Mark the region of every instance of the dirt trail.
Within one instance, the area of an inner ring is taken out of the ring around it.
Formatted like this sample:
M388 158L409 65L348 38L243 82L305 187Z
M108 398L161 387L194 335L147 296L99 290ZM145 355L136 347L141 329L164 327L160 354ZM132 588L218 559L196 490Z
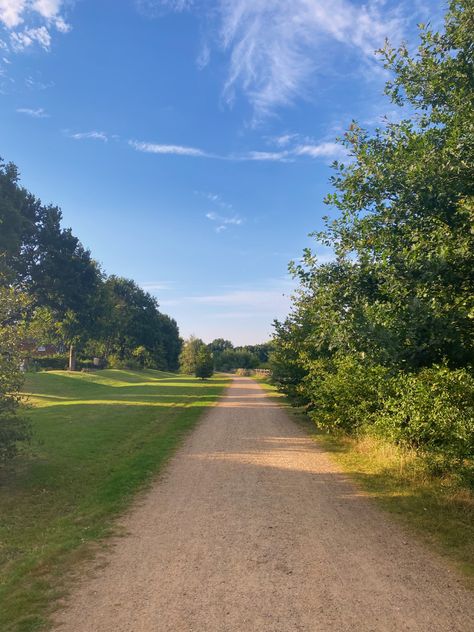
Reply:
M351 484L330 460L252 380L237 377L218 406L207 415L169 465L166 472L123 522L129 535L117 539L104 567L81 581L56 619L58 632L345 632L392 631L467 632L473 629L474 598L439 558L411 540Z

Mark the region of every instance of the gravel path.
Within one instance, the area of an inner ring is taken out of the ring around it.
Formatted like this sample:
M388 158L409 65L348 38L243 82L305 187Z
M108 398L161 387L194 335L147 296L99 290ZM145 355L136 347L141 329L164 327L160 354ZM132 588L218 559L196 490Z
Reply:
M129 535L117 539L104 564L79 581L64 609L56 614L57 632L264 632L473 631L474 598L442 560L405 536L404 531L359 492L335 465L251 379L236 378L217 407L211 410L188 438L163 475L122 522Z

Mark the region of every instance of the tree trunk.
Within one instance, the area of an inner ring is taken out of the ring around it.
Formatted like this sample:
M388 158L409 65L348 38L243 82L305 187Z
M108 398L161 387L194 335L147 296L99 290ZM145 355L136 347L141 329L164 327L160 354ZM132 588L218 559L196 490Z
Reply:
M73 344L70 345L69 356L69 371L75 371L76 369L76 350Z

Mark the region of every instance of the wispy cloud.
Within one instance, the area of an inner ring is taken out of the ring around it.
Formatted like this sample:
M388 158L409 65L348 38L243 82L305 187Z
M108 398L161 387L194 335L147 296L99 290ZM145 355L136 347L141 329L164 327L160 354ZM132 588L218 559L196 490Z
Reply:
M292 104L296 97L307 96L310 82L316 72L325 64L325 52L332 43L352 51L360 60L369 61L373 59L373 51L383 43L385 37L390 36L399 39L402 31L402 22L399 9L390 10L386 3L373 0L361 5L345 0L294 0L290 2L285 0L220 0L220 43L229 54L229 72L224 91L225 99L231 104L238 91L242 91L252 105L256 117L266 116L278 107Z
M105 132L93 130L93 131L84 132L70 133L66 133L69 137L75 140L82 140L86 139L99 140L105 142L107 142L109 138Z
M275 145L279 147L285 147L287 146L297 139L299 135L294 133L287 133L279 136L273 137L267 137L267 141L272 145Z
M135 4L139 12L148 17L159 17L164 14L171 11L176 12L181 12L189 9L194 5L194 0L135 0Z
M31 108L17 108L16 112L35 118L45 118L49 117L49 114L42 108L33 109Z
M283 162L287 162L291 160L290 152L286 151L280 152L256 151L251 151L246 154L244 154L237 159L243 160L258 161Z
M211 60L211 47L216 47L227 54L227 77L223 86L223 99L230 105L242 94L252 106L254 123L271 114L278 108L291 105L299 98L314 97L318 87L318 77L329 68L333 69L338 59L351 57L353 70L367 79L372 77L377 67L374 63L374 51L382 46L386 36L396 42L401 41L412 26L430 14L431 8L422 0L367 0L363 3L356 0L245 0L215 0L211 8L208 0L137 0L139 8L146 8L151 15L160 15L168 11L182 11L192 9L208 24L208 37L202 46L197 62L199 68L204 68Z
M328 158L332 160L337 159L341 159L347 157L347 153L344 147L340 144L333 142L322 142L318 144L305 144L299 145L294 148L293 153L298 156L308 156L312 158Z
M130 140L129 145L140 152L165 155L170 154L200 158L211 158L219 160L261 162L292 162L298 157L303 157L331 159L336 159L346 155L344 148L336 143L326 141L318 143L312 141L305 144L297 144L280 151L270 151L252 150L244 153L216 154L200 148L177 145L159 144L148 142L141 142ZM219 200L216 194L202 194L212 201L216 202L223 208L230 208L223 201ZM295 134L291 138L296 140L299 136Z
M152 281L148 282L144 282L139 285L144 290L151 293L158 291L170 290L172 285L171 282L163 281Z
M64 0L0 0L0 25L8 35L8 43L4 45L13 52L20 52L36 44L47 51L51 46L53 32L67 33L71 28L65 19L63 10L65 4Z
M138 151L146 153L159 154L172 154L184 156L199 157L213 157L212 155L200 149L196 148L179 145L157 144L155 143L135 141L131 140L128 144Z
M242 225L244 219L236 215L230 216L226 216L213 212L208 212L205 216L207 219L218 224L216 228L216 232L220 233L227 229L228 226L232 225L237 226Z
M271 310L274 304L282 300L284 296L283 290L265 290L261 289L249 290L233 290L221 294L211 295L195 296L187 297L186 300L190 302L215 306L252 307L266 308Z
M226 210L233 210L233 205L222 198L222 196L216 193L199 191L193 192L198 196L207 200L214 204L220 208Z

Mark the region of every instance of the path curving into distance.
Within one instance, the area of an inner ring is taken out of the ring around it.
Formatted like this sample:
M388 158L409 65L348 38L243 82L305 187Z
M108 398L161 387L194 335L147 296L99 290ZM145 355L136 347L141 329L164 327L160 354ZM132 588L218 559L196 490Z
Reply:
M404 632L467 632L473 629L474 598L441 559L411 539L354 486L273 400L269 399L259 385L247 378L235 378L220 402L202 420L160 478L122 522L128 535L116 539L103 564L81 579L63 609L56 616L56 632Z

